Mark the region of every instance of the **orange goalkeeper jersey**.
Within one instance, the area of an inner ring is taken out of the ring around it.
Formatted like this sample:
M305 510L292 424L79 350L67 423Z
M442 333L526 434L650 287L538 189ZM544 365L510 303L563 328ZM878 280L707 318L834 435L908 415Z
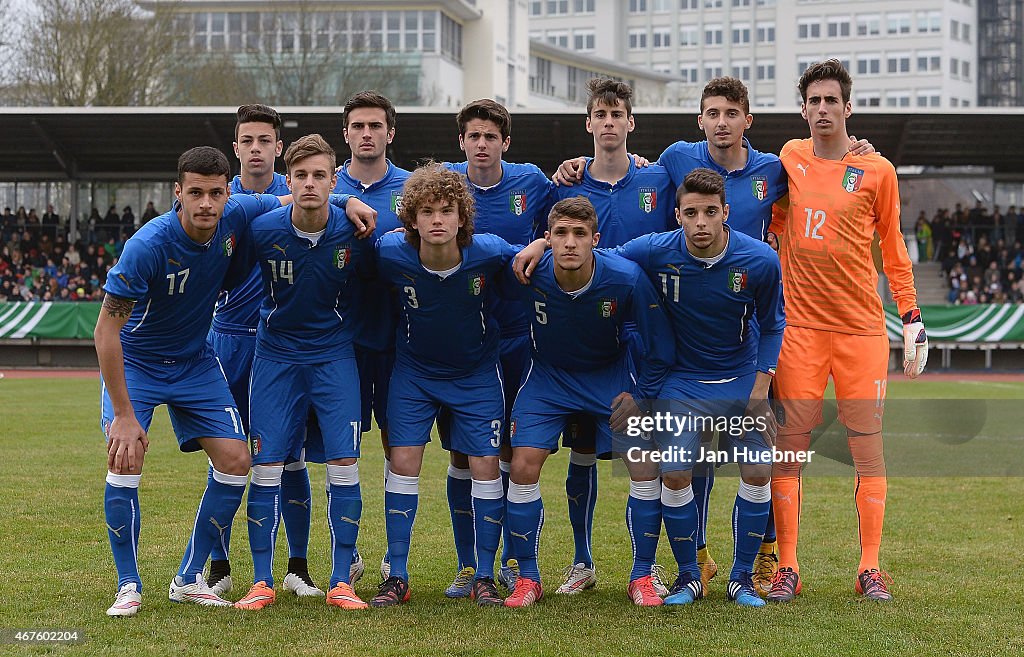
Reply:
M827 160L815 156L811 139L790 140L779 154L789 179L789 195L774 206L771 230L779 236L787 319L789 325L860 335L879 335L885 333L883 309L877 292L878 278L872 255L873 234L879 233L883 266L901 315L917 306L912 267L900 227L900 201L897 177L893 165L880 155L856 156L849 154L842 160Z

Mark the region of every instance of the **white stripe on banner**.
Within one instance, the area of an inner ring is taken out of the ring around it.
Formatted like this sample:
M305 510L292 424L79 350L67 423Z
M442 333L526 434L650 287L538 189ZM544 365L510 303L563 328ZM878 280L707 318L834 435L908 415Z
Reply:
M983 340L985 334L997 329L1001 320L1010 311L1013 306L1006 304L1001 304L994 317L979 328L973 332L958 338L959 341L976 341Z
M996 311L997 306L993 305L989 305L975 317L971 320L959 325L948 326L942 329L929 330L927 326L928 318L924 317L926 328L928 332L929 338L952 338L956 340L968 341L971 339L963 335L980 324L987 321L992 314Z
M10 338L18 339L23 338L38 325L53 304L52 302L43 302L45 303L39 304L41 307L38 313L18 330L11 334Z
M10 315L18 310L22 307L22 302L13 302L9 304L11 306L9 310L1 315L0 316L0 323L6 320Z
M24 309L13 319L5 325L0 326L0 337L2 337L9 331L18 326L23 319L32 309L34 304L30 303L24 303Z
M988 336L987 340L994 341L1000 341L1004 338L1006 334L1014 328L1024 315L1024 306L1017 306L1013 314L1001 327L997 329Z

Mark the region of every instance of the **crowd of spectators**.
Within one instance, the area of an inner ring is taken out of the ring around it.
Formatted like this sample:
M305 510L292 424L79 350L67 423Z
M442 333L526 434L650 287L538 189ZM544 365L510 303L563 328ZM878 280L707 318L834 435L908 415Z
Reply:
M952 212L941 208L929 221L923 211L917 219L915 229L920 260L933 259L941 263L941 271L949 286L947 301L952 304L965 305L992 303L1024 303L1024 251L1021 240L1024 236L1024 214L1011 205L1004 213L999 206L994 206L991 212L979 201L973 209L967 211L958 203Z
M99 301L102 297L102 288L107 273L121 253L125 242L137 227L137 221L131 207L125 207L119 215L115 206L111 206L104 217L94 207L89 217L79 225L73 240L69 235L69 226L49 205L41 218L35 209L20 207L15 211L5 208L0 218L0 301ZM157 215L150 202L142 223Z

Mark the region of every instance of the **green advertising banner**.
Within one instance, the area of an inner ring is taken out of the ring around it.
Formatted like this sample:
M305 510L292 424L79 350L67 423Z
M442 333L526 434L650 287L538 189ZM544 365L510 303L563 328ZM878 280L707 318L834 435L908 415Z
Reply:
M93 332L100 310L101 304L97 302L15 302L13 303L0 303L0 339L27 339L36 338L59 339L92 339Z

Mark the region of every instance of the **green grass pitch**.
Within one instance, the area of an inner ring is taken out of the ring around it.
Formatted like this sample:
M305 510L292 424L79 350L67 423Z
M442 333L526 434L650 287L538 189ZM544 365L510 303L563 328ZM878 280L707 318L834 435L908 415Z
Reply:
M156 413L141 491L142 527L140 566L145 588L143 609L134 619L111 619L103 615L115 592L115 576L104 527L102 497L105 457L98 421L99 384L95 379L0 379L0 445L5 463L0 478L4 553L0 560L0 629L76 628L85 632L85 643L69 646L0 646L0 654L156 655L274 654L301 655L892 655L1024 655L1020 574L1024 542L1024 479L1018 477L891 476L882 561L896 579L894 605L860 603L853 591L857 545L851 469L835 464L806 479L800 555L805 590L793 605L741 610L726 601L724 591L731 554L729 514L738 479L720 475L712 501L709 543L721 570L706 602L676 610L635 608L624 594L631 554L623 517L629 481L607 463L600 464L601 489L595 521L594 550L599 579L597 590L569 599L550 595L529 610L479 609L467 601L447 601L442 593L454 573L454 552L443 484L447 458L435 442L428 447L411 558L413 600L400 608L351 612L328 609L321 600L298 600L282 591L276 605L259 613L176 605L167 600L166 587L179 562L205 478L205 457L178 453L165 412ZM364 435L361 475L365 504L359 544L369 568L356 590L367 599L375 589L377 565L384 550L382 456L375 432ZM567 457L563 451L549 460L542 479L547 521L542 541L541 568L546 589L552 593L572 553L563 486ZM888 398L1024 400L1024 383L901 382L893 378ZM315 505L309 566L318 583L326 584L329 565L322 466L310 465ZM993 420L980 433L1004 434L992 444L974 441L1001 463L1024 460L1020 430L1024 404L1015 416ZM888 461L914 456L901 452L915 435L914 426L943 426L942 404L928 405L929 419L896 417L902 407L892 402L887 420L899 428L887 440ZM232 547L237 599L252 577L245 523L236 518ZM275 571L282 577L288 550L281 536ZM659 562L673 563L664 540Z

